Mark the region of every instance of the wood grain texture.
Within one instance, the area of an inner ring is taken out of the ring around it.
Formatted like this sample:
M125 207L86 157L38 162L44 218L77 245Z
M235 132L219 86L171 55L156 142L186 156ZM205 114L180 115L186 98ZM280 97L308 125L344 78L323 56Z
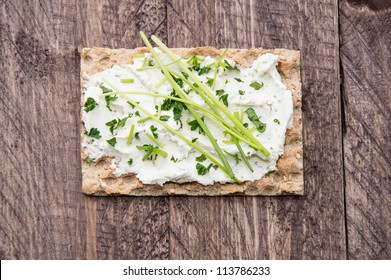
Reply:
M146 197L134 199L125 197L109 198L99 198L87 197L88 208L87 215L88 228L87 243L87 258L94 259L168 259L169 246L168 213L168 198L160 198ZM138 34L138 30L143 30L147 35L156 34L165 40L167 36L166 13L166 1L158 0L134 1L83 1L78 1L78 21L81 25L78 29L78 46L80 51L83 47L87 47L132 48L143 46Z
M84 199L80 191L80 165L76 164L79 158L78 115L75 109L79 107L78 92L74 90L78 82L78 63L74 47L75 18L76 8L74 1L39 2L27 1L2 1L0 5L0 70L2 74L0 78L0 159L0 203L1 207L0 246L0 259L70 259L85 258L86 221L84 213Z
M270 48L278 47L300 49L302 54L303 107L305 190L306 196L301 198L254 198L242 197L220 198L170 198L170 220L171 236L170 257L182 259L193 258L210 259L255 259L259 258L272 259L342 259L346 257L345 242L342 159L342 136L340 118L339 66L338 49L337 1L315 1L286 1L193 1L189 8L187 1L168 1L168 42L170 47L188 47L196 45L212 45L218 47L247 48L252 46Z
M348 258L353 259L391 259L391 106L391 1L340 1L341 60L343 79L343 94L345 117L344 152L345 157L346 197L348 240Z

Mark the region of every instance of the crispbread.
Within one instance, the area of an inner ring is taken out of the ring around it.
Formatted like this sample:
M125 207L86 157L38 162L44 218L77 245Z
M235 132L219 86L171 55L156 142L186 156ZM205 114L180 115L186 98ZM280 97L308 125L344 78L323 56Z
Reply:
M258 195L272 196L277 195L300 195L304 193L303 173L302 124L301 101L300 65L300 51L280 49L267 50L259 48L255 49L229 49L225 55L243 66L250 66L254 59L265 53L279 54L278 70L281 75L283 83L292 91L294 108L293 127L287 130L284 153L277 162L277 171L270 174L258 180L239 184L234 183L222 184L217 183L213 185L205 186L194 182L181 184L169 182L162 185L143 185L134 174L118 177L113 176L110 166L110 158L105 158L96 163L89 164L85 161L87 157L82 150L82 189L85 194L98 196L117 195L146 196L187 195L191 196ZM128 49L84 48L81 53L81 83L83 96L84 73L90 75L110 68L114 65L122 65L133 63L133 54L138 53L148 52L147 48ZM216 57L221 56L221 51L212 47L200 47L189 49L172 49L172 51L180 55L193 54ZM84 137L84 127L81 123L81 137Z

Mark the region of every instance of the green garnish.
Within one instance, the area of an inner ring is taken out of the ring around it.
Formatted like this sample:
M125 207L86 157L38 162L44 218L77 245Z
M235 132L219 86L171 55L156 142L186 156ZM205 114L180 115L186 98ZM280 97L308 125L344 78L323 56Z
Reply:
M264 132L266 128L266 124L260 121L253 108L249 107L251 108L246 109L245 111L247 114L250 121L252 121L256 128L260 133L262 133Z
M157 130L159 130L153 125L151 125L150 128L151 131L153 136L157 139L158 138L158 134Z
M248 123L243 123L243 126L246 128L248 128L249 123L248 125Z
M120 79L120 82L123 83L134 83L134 79L133 78L129 78L127 79Z
M216 90L216 95L218 96L222 96L220 95L224 94L225 90L224 92L224 89L218 89L220 90Z
M259 90L262 86L263 88L264 83L263 85L263 82L260 83L256 82L252 82L250 85L250 87L252 87L257 90Z
M136 116L141 117L139 111L136 111L135 114Z
M100 131L96 128L91 128L89 132L87 131L85 131L85 135L89 136L96 139L100 139L102 136L100 135Z
M84 111L87 112L92 111L97 105L98 107L98 104L93 98L89 97L86 101L84 105Z
M238 91L240 95L244 95L245 93L245 91L241 90Z
M140 139L139 134L139 132L136 132L134 136L135 138L135 139L139 140Z
M94 159L89 157L87 157L86 160L87 163L90 164L94 161Z
M117 100L119 98L115 95L113 96L107 95L105 96L106 106L111 112L112 110L110 106L110 103L113 101Z
M195 138L191 140L193 144L194 143L198 140L198 139L199 138Z
M178 158L176 158L172 155L171 159L169 159L175 163L178 161Z
M127 143L129 146L132 140L135 126L133 123L131 126L127 140Z
M136 145L137 149L145 151L145 154L142 159L144 161L148 159L148 160L152 160L153 164L154 163L158 155L160 155L165 158L166 158L168 154L164 151L160 149L158 148L160 147L154 147L153 145L149 144L145 144L142 146L137 146Z
M225 95L220 96L219 100L221 100L227 107L228 105L228 94L223 94Z
M195 119L196 120L193 120L189 122L188 123L189 127L190 126L191 131L193 131L197 129L197 128L199 129L199 133L201 134L205 134L205 133L199 122ZM204 121L204 116L203 117L202 115L201 120Z
M207 81L206 84L211 87L213 85L214 81L214 79L212 78L207 77L207 79L206 77Z
M203 165L199 163L197 163L196 166L197 173L202 176L209 172L210 169L213 165L211 162L208 167L206 167Z
M278 124L280 124L280 121L278 119L274 119L274 122Z
M102 92L103 94L108 93L113 91L113 90L106 87L102 85L98 86L102 89Z
M147 65L151 67L155 66L155 64L153 60L149 60L147 64Z
M224 151L225 153L229 155L235 159L236 164L238 164L241 160L238 155L239 154L234 154L227 152L229 151Z
M162 121L168 121L170 117L169 115L162 115L158 118Z
M201 70L198 71L198 75L201 76L202 74L206 74L210 72L211 68L206 66L199 69Z
M122 119L118 118L119 119L114 119L106 123L105 122L106 126L109 126L109 130L113 135L114 130L125 126L126 122L129 117L126 117Z
M128 162L127 160L128 165L130 165L131 166L133 162L133 159L131 158L129 158Z
M239 78L234 78L235 80L239 82L244 83L244 81Z
M106 140L108 144L109 143L112 147L116 147L115 146L117 142L116 138L114 137L108 140Z
M224 68L231 71L235 71L240 72L240 70L237 66L236 63L233 67L227 60L224 60L224 64L225 64Z
M195 158L196 161L201 162L205 161L206 159L205 155L201 154L201 155Z

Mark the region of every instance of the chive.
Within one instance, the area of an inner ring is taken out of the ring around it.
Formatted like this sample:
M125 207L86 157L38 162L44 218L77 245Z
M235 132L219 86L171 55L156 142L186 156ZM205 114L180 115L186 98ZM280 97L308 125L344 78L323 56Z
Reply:
M252 134L248 132L246 128L231 114L228 108L217 99L210 91L181 61L178 61L177 65L186 73L187 73L192 80L197 83L200 88L213 103L227 116L242 133L254 143L258 145L258 150L262 152L265 156L269 157L270 153ZM176 60L176 55L173 54L156 36L152 35L152 39L166 54L172 58L172 60ZM145 38L144 42L148 43L151 48L152 48L144 34L145 33L141 33L144 38Z
M133 137L134 129L135 127L133 123L131 126L127 140L127 145L130 145L131 142Z
M134 83L134 79L130 78L128 79L120 79L120 82L123 83Z
M138 54L133 54L133 58L140 58L144 57L145 54L143 53L136 53Z
M160 86L164 84L164 82L166 82L167 81L167 77L164 77L164 78L160 80L157 84L154 85L154 89L155 87L156 89L160 87Z
M156 144L160 147L164 147L162 143L158 141L155 137L148 132L145 133L148 138L150 139Z
M226 171L230 178L235 179L232 169L229 164L224 154L214 138L210 132L208 128L193 108L189 107L188 108L191 113L196 119L202 128L208 138L215 149L219 156L222 161ZM184 96L188 97L187 96L173 79L169 71L165 68L160 59L154 50L143 32L140 32L141 37L155 59L172 85L175 90L177 91L181 98ZM195 82L201 86L199 80L198 81L192 77L195 77L191 71L184 65L184 72L188 74ZM178 65L183 65L179 60Z

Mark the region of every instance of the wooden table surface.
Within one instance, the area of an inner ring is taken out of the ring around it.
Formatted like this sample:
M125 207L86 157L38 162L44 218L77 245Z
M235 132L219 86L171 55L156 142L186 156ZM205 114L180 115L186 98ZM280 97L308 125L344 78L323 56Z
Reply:
M0 259L390 259L391 251L391 1L385 0L278 0L203 1L165 0L42 0L38 1L2 0L0 7ZM186 47L212 45L218 47L247 48L254 47L299 49L302 57L305 193L303 197L121 197L109 198L84 196L81 192L81 178L79 126L80 99L78 50L83 47L102 46L114 48L131 48L143 45L138 35L139 30L159 36L171 47Z

